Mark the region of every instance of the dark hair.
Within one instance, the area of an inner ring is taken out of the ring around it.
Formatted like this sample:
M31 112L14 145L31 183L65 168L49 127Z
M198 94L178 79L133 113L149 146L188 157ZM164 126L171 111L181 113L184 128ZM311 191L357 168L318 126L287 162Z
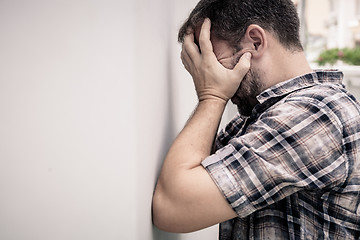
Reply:
M212 33L218 39L227 41L231 46L237 48L248 27L252 24L256 24L268 31L274 34L281 44L288 49L296 51L302 51L303 49L300 41L299 32L299 20L296 8L294 4L291 0L201 0L193 10L188 18L179 31L178 37L178 41L182 42L189 29L192 31L200 27L206 17L212 21Z

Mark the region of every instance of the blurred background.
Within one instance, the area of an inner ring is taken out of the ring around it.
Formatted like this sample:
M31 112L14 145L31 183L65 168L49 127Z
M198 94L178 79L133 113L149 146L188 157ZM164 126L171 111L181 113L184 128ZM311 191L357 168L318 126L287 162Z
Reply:
M186 72L180 61L180 46L177 42L177 31L198 0L132 0L0 0L0 218L0 240L11 240L191 240L217 239L217 226L190 234L171 234L160 231L153 227L151 220L151 199L157 176L166 152L175 136L180 131L196 105L196 97L191 78ZM345 82L349 89L360 97L359 71L357 65L357 48L360 43L360 0L326 0L306 1L296 1L301 19L301 34L308 58L314 68L337 68L345 72ZM224 116L222 126L235 114L235 109L229 106Z
M297 6L301 23L301 39L306 51L307 58L311 63L314 68L329 68L342 70L345 74L344 78L344 82L348 89L358 98L360 97L360 43L360 0L318 0L314 1L306 0L293 0Z

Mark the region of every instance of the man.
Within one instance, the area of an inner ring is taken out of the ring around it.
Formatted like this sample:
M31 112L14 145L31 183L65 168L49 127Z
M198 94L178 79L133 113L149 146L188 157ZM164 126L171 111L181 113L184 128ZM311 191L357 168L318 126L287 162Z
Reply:
M190 232L220 223L220 240L231 239L358 239L360 235L360 170L359 166L360 108L354 97L342 85L342 72L326 71L313 72L307 62L299 40L299 22L295 8L291 0L201 0L192 12L180 31L179 38L183 45L181 57L186 70L192 75L199 101L193 114L170 148L159 177L153 200L153 218L155 225L164 230L174 232ZM228 99L238 106L239 113L215 139L220 121Z

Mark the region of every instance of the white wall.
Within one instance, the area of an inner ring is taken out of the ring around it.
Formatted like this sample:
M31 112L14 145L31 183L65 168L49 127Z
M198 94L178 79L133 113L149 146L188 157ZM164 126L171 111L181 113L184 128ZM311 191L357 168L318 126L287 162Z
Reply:
M135 138L132 130L136 129L134 94L134 34L124 34L134 20L133 5L111 0L100 1L42 0L25 1L13 0L1 0L0 5L0 163L0 239L133 239L134 233L124 229L132 229L136 222L136 206L135 197L138 191L134 186L137 180L134 152L136 151Z
M0 240L57 240L164 239L170 240L203 239L217 239L217 227L191 234L168 234L155 229L151 223L151 198L157 175L164 156L176 133L180 130L196 103L191 80L179 61L180 48L176 41L177 28L195 4L196 0L139 0L133 1L115 0L1 0L0 5L0 223Z
M332 8L330 13L330 17L328 21L328 31L327 48L335 48L354 47L354 39L353 32L355 29L357 23L356 8L356 0L348 0L344 1L340 0L329 0L330 5Z

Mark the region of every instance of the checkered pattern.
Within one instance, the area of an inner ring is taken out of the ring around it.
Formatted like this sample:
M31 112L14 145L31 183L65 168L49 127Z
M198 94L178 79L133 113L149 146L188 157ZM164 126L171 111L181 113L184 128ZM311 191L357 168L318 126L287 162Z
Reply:
M238 217L220 225L220 240L249 239L359 239L360 233L360 106L352 95L346 91L342 84L342 73L335 71L319 71L283 82L263 92L258 98L259 103L250 117L236 116L219 135L216 142L218 152L204 160L203 164L236 213Z

